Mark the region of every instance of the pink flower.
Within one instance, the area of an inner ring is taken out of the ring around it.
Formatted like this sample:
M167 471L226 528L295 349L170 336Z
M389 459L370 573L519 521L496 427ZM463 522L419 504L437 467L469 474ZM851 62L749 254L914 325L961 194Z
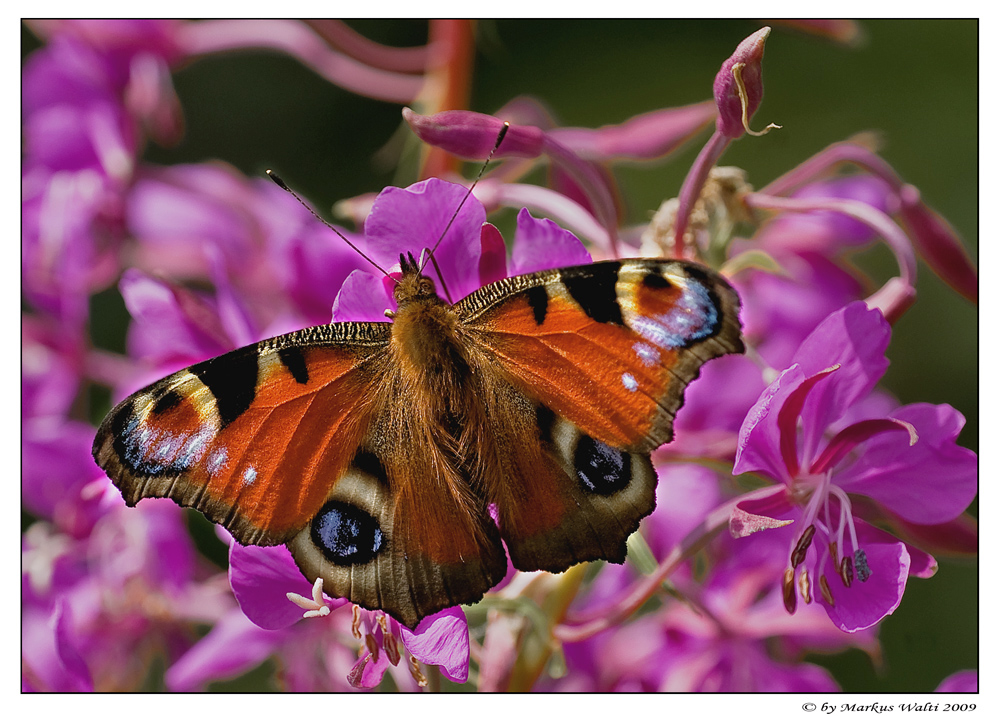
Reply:
M890 329L880 313L855 302L829 316L802 344L790 365L763 393L743 424L733 474L756 471L783 483L781 489L765 488L742 499L730 522L734 535L745 536L759 530L795 524L783 584L786 609L795 611L798 593L805 602L819 601L838 627L850 633L875 624L899 605L908 575L928 577L937 569L932 557L855 517L851 493L869 498L885 512L919 524L939 524L956 518L968 505L976 494L977 462L975 454L954 443L964 421L952 407L915 404L893 409L871 392L889 364L884 356Z
M482 279L494 280L507 276L506 263L491 226L486 223L486 211L473 195L467 199L445 235L444 230L468 191L463 187L436 179L429 179L404 189L389 186L379 194L365 223L365 234L360 244L371 259L386 271L397 264L401 253L411 253L417 258L440 242L434 254L435 262L427 265L424 272L435 280L442 298L456 302L484 284ZM524 209L519 214L510 264L514 274L589 262L591 257L577 237L546 219L535 219ZM384 311L395 309L391 282L387 284L370 266L353 271L345 281L334 304L334 321L385 320Z

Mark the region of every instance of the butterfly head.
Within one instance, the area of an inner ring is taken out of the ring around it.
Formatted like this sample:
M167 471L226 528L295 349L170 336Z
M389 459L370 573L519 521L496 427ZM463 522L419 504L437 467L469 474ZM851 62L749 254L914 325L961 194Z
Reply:
M394 288L394 295L397 305L401 307L414 301L439 300L434 282L431 278L423 274L419 263L410 252L405 255L400 254L400 264L401 274Z

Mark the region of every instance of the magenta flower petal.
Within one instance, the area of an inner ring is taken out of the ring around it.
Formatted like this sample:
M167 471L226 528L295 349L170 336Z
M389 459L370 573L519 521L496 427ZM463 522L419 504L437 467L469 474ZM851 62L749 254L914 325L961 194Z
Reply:
M800 453L808 457L813 456L827 426L843 416L851 405L870 392L889 366L884 354L890 338L890 327L879 311L870 309L862 302L854 302L829 316L805 339L793 358L806 376L816 374L834 365L841 366L830 379L822 381L811 393L803 408L803 438Z
M282 546L274 547L243 546L233 541L230 547L229 568L230 583L234 594L244 614L259 627L272 630L285 628L302 619L304 610L286 598L289 592L307 596L311 594L312 586L303 576L286 547Z
M484 286L507 277L506 256L506 247L502 236L499 231L494 225L487 222L482 225L480 238L481 244L481 255L479 269L479 282Z
M747 414L740 431L733 472L736 475L755 470L763 472L775 479L786 480L788 477L782 457L780 442L780 432L778 424L780 408L788 394L803 383L805 378L799 365L794 365L780 374L763 392L757 402Z
M210 682L234 678L264 661L279 643L288 638L287 634L262 628L253 624L240 610L234 609L218 621L210 632L176 661L166 672L165 679L168 689L177 692L198 691L204 689Z
M820 555L819 560L826 560L821 572L825 577L834 601L833 607L821 597L817 600L823 605L833 622L842 630L851 633L874 625L897 608L901 601L910 567L910 555L905 545L896 538L859 520L854 520L858 540L866 555L871 574L865 582L855 577L850 587L845 587L840 574L828 555Z
M690 532L703 522L707 514L721 501L719 483L712 471L700 465L688 464L664 465L658 469L659 476L657 481L656 498L657 510L642 522L642 530L648 544L655 557L663 558Z
M935 690L936 693L979 693L978 674L978 670L965 670L959 671L945 678Z
M793 389L788 391L778 411L777 427L779 431L779 443L782 459L788 476L794 477L798 475L800 468L797 446L797 427L804 405L812 390L839 370L840 365L834 365L813 375L806 377L804 381Z
M797 251L813 250L827 253L851 246L861 246L872 240L875 235L871 227L839 212L827 211L815 211L782 215L769 225L768 231L783 235L790 240L786 248ZM853 175L829 180L812 182L793 193L792 197L804 199L834 198L860 201L885 214L892 214L895 202L892 187L883 179L869 175ZM792 225L799 238L796 242L792 237Z
M201 249L207 243L218 245L231 266L240 267L250 258L257 254L252 243L255 232L251 217L242 205L251 201L248 183L228 167L211 165L207 166L181 165L158 170L145 170L129 193L127 220L129 230L145 249L169 253L172 261L183 260L188 272L205 271L205 259ZM183 275L182 266L173 269Z
M938 570L938 564L936 559L932 555L909 544L904 544L910 556L909 576L926 579L935 575Z
M781 663L768 658L763 650L756 658L750 657L750 678L749 683L755 690L779 693L834 693L841 689L827 670L817 665L805 662L796 664ZM734 676L740 674L745 665L743 654L735 653L727 666ZM731 683L730 688L721 687L719 691L746 691L741 683Z
M106 477L93 461L91 451L94 435L94 427L84 423L51 418L47 420L26 421L22 428L22 445L21 497L25 506L37 516L57 522L64 531L77 534L85 534L99 515L80 494L85 487Z
M965 511L954 519L943 523L927 525L910 522L882 510L882 515L886 518L896 534L901 535L909 543L914 543L939 555L962 556L975 555L978 551L978 522Z
M745 336L756 345L764 358L773 366L786 366L793 362L792 357L804 339L830 314L864 295L864 286L858 278L827 257L815 252L800 253L775 251L765 244L757 247L773 254L787 273L778 275L762 271L752 271L739 274L733 280L744 304L741 313ZM787 241L795 241L800 234L793 231L788 234ZM761 230L760 238L763 243L766 227Z
M869 439L857 460L841 470L836 481L846 490L868 496L909 522L921 524L938 524L954 519L968 507L978 490L978 456L973 452L957 445L955 441L964 423L962 415L949 405L911 404L893 411L891 418L912 424L920 438L910 446L906 434L884 434Z
M703 455L730 460L736 449L736 437L746 415L766 387L760 369L753 361L742 355L726 355L702 366L699 379L692 382L685 390L685 405L674 420L675 440L662 450L688 455Z
M355 665L348 677L349 682L356 688L374 688L380 685L386 671L390 665L389 659L383 654L375 661L370 653L364 653Z
M424 663L440 666L447 678L454 682L463 683L468 679L469 651L469 640L468 627L464 612L460 607L452 607L424 618L413 631L406 627L401 628L402 640L407 649L415 658Z
M389 320L385 315L385 310L395 310L394 303L387 294L382 280L376 275L361 269L352 272L345 280L333 304L332 322L365 321L385 322Z
M72 621L72 614L67 598L58 598L51 618L54 626L56 651L69 677L75 684L74 691L93 691L94 687L92 677L88 667L75 643Z
M118 284L127 308L134 319L128 335L129 352L133 355L160 364L175 361L191 363L232 350L236 345L228 336L218 314L217 307L212 300L166 280L149 276L136 269L127 269Z
M486 213L481 203L472 195L462 204L467 194L465 187L436 179L428 179L406 188L388 187L379 194L365 223L366 246L375 262L387 270L398 262L400 253L411 253L418 259L423 250L432 248L442 236L450 220L455 217L435 254L448 291L441 290L439 277L431 264L424 272L437 281L440 296L450 295L451 301L458 301L479 287L478 267L481 249L480 238L482 224L486 222Z
M549 219L536 219L523 207L518 213L517 226L510 264L511 275L516 275L553 268L590 263L592 259L589 253L578 238Z
M371 268L367 261L345 244L343 240L322 224L313 225L305 224L289 240L287 247L290 270L285 280L286 290L310 325L331 323L332 307L345 280L355 270L370 272ZM362 236L340 229L356 246L362 246L364 241Z
M852 424L835 435L827 445L823 452L810 467L810 471L816 474L824 472L829 469L861 444L876 436L889 432L905 432L909 438L909 445L912 446L917 440L917 434L913 426L906 422L887 418L867 420Z

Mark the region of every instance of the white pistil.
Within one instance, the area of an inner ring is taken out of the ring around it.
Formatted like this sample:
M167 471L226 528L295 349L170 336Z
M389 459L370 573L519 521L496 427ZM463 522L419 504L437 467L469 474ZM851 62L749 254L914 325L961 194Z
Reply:
M830 492L840 500L841 504L841 531L843 528L843 524L846 523L850 536L852 548L849 552L852 554L858 551L859 547L851 507L850 499L841 487L833 485L829 487ZM847 551L841 550L842 555Z
M330 608L325 602L325 598L323 594L323 580L320 576L313 584L311 599L291 592L286 593L286 597L292 602L301 608L305 610L304 618L323 617L330 614Z

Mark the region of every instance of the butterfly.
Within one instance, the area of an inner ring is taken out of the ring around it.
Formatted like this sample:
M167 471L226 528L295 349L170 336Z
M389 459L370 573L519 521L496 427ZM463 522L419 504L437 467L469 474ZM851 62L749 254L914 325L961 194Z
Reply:
M306 579L322 578L324 592L388 614L414 629L423 617L454 605L476 602L506 575L508 558L517 569L559 572L585 560L625 561L627 538L654 509L656 478L649 452L672 439L672 423L686 386L710 358L743 351L737 294L720 275L694 262L660 259L625 259L540 271L489 283L451 305L440 297L435 282L409 253L401 256L391 322L347 322L316 326L264 340L176 372L131 395L110 412L98 430L92 453L131 507L146 497L165 497L204 513L244 545L286 545Z

